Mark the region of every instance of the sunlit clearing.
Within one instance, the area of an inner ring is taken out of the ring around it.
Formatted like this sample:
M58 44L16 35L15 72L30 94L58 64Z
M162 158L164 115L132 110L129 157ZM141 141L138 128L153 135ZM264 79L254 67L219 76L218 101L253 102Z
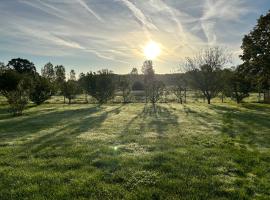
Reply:
M144 55L145 55L147 59L152 60L156 58L160 55L161 51L159 44L153 41L150 41L144 48Z

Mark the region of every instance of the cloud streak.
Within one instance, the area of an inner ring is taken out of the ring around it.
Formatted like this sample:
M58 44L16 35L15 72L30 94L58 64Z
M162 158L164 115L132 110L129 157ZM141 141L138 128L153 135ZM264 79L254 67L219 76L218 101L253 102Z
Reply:
M86 4L84 0L77 0L78 3L90 13L94 16L95 16L95 18L99 20L101 22L103 22L103 19L95 12Z
M137 21L142 25L151 30L158 30L158 28L145 16L143 12L130 1L128 0L118 0L123 4L130 10Z
M259 0L263 7L259 7L251 0L188 0L183 1L175 0L77 0L13 0L1 2L0 7L1 16L0 21L0 41L1 45L0 52L0 61L6 61L15 55L39 55L36 59L44 60L44 55L61 60L65 65L72 57L72 61L87 71L83 66L107 66L117 72L121 69L123 73L127 73L130 66L140 66L144 60L143 49L149 40L153 40L162 45L162 54L155 62L157 67L156 71L160 73L169 71L178 66L181 60L204 47L218 44L226 46L234 52L239 52L241 40L244 33L251 29L257 17L264 12L266 8L270 6L269 0ZM251 17L255 20L250 21Z

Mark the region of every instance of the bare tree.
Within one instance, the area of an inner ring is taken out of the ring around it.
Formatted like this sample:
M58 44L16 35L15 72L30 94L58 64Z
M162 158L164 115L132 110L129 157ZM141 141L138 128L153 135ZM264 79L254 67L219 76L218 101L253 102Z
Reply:
M155 112L156 110L156 103L159 101L162 96L164 92L165 86L163 82L154 80L155 81L152 81L149 85L147 89L148 91L148 96L149 100L152 104Z
M211 47L203 50L193 57L188 57L186 65L187 74L189 78L191 85L195 89L199 89L207 100L208 104L211 104L211 99L217 96L221 89L222 82L221 81L221 71L223 67L231 61L231 55L225 49L218 47Z

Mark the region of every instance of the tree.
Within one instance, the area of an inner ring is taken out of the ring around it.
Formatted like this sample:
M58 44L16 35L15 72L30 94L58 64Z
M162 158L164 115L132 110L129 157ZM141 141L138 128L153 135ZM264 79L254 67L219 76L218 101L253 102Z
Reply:
M190 83L192 87L201 91L204 96L207 100L208 104L210 104L212 98L216 97L219 92L220 92L222 83L221 82L221 70L230 60L231 56L224 49L217 47L205 49L192 58L187 58L187 74L189 77Z
M154 80L154 81L151 82L148 86L148 96L149 100L152 104L154 108L155 112L156 110L156 103L159 101L163 94L165 86L163 82Z
M137 68L133 68L130 74L133 75L138 75L138 69Z
M184 76L185 75L180 74L176 77L175 84L172 88L172 92L177 98L178 103L181 103L181 105L184 101L186 104L186 96L187 86L187 82Z
M243 99L249 96L249 92L251 91L251 83L249 79L241 72L241 66L238 66L235 70L233 69L226 69L226 71L222 73L226 73L226 78L224 81L224 86L225 84L224 91L225 95L236 101L238 104L242 102Z
M145 95L145 99L147 103L149 99L148 99L150 94L149 93L151 89L150 87L154 85L151 84L154 82L155 78L155 72L153 68L153 62L150 60L146 60L143 64L142 68L142 72L144 75L144 83Z
M56 65L54 69L55 71L55 79L56 83L60 83L60 84L64 82L66 79L65 71L65 67L62 65L57 65L57 67Z
M185 98L186 89L182 84L178 84L174 86L173 86L172 90L173 94L177 97L177 102L182 104L183 103L183 99Z
M33 86L30 93L30 100L38 105L42 104L44 102L49 99L52 95L52 83L47 78L37 75L34 79Z
M13 59L9 61L7 66L11 69L13 69L19 73L22 74L34 74L36 73L36 69L34 64L26 59L16 58L17 59Z
M270 103L270 41L270 11L264 16L261 16L258 20L257 24L249 34L244 36L241 48L242 48L243 54L239 57L244 61L242 71L243 72L251 77L256 77L256 81L255 84L260 87L259 90L261 89L265 91L265 102Z
M88 90L88 84L90 84L88 81L88 77L83 73L82 72L79 76L78 83L83 92L84 92L85 96L85 102L88 103L87 95L89 94L87 94Z
M54 69L55 73L55 85L58 91L60 91L63 96L63 90L65 89L64 86L66 78L65 69L65 67L61 65L57 65L57 67L56 65ZM64 97L64 104L65 102L65 95Z
M77 82L73 80L69 80L63 84L63 93L64 97L65 97L69 100L69 104L71 104L71 101L73 98L74 100L79 91Z
M72 80L76 81L76 75L75 70L72 69L70 72L70 76L69 79Z
M4 72L0 74L0 91L2 95L6 97L11 109L10 109L13 115L16 116L22 115L22 112L25 108L28 103L30 90L31 88L31 79L27 76L23 74L19 74L16 70L9 69Z
M131 83L129 84L133 85L137 80L139 75L138 73L138 69L137 68L133 68L130 73L129 75L130 77L130 81Z
M88 80L88 94L95 98L98 102L99 104L103 104L114 98L115 92L115 87L114 76L112 72L106 69L102 70L97 72L98 73L93 73L91 72L87 74Z
M126 103L128 103L130 99L131 87L130 80L126 77L122 77L119 82L119 89L121 90L123 98L123 102Z
M51 82L53 82L55 79L55 74L54 67L50 62L46 64L45 65L41 70L41 76L47 79Z

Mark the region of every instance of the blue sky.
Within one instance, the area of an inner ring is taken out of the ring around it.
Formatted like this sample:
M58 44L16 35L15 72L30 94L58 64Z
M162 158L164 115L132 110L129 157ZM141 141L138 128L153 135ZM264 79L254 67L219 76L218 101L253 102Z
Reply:
M69 70L74 69L79 72L95 71L102 68L108 68L117 73L128 73L134 67L140 68L145 58L143 51L146 44L152 40L160 44L162 54L154 61L156 73L169 73L177 70L186 56L191 56L199 50L205 47L218 45L226 48L231 51L234 57L234 64L240 63L238 56L241 52L240 46L243 35L249 32L254 26L258 17L270 10L270 0L149 0L0 0L0 61L7 63L12 58L20 57L28 59L35 63L38 70L49 61L55 65L62 64Z

